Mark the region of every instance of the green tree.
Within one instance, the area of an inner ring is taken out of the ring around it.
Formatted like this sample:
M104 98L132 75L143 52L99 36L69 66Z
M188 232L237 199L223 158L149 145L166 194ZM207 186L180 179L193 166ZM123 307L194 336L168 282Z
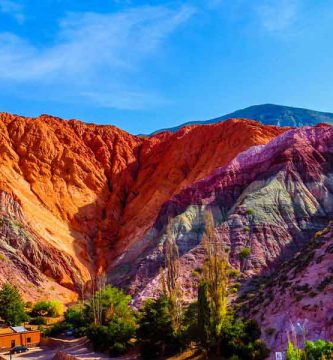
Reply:
M5 283L0 291L0 317L8 324L12 326L19 325L23 322L28 320L28 316L25 312L25 305L19 292L17 288L13 285L9 283Z
M228 319L227 304L229 281L229 270L230 268L227 255L215 233L214 220L211 211L206 213L205 222L205 233L203 239L203 244L206 253L206 257L203 269L203 281L206 287L207 298L209 306L210 316L211 330L210 334L216 344L217 355L219 354L220 348L220 337L223 325Z
M248 320L241 318L229 318L229 322L224 325L221 334L221 355L225 358L237 357L238 359L251 360L263 360L267 358L269 354L269 350L264 342L260 338L261 332L257 323L253 320Z
M116 317L106 325L96 325L94 324L88 328L87 333L88 338L92 341L95 349L101 351L108 352L112 355L117 356L126 353L130 345L130 341L133 337L135 333L135 328L134 323L128 321L122 318Z
M180 346L180 341L173 329L172 322L172 317L170 313L169 301L165 295L161 295L158 299L148 299L145 303L143 308L140 313L139 322L139 326L137 331L137 335L140 345L141 354L144 359L152 359L164 355L169 355L178 351Z
M289 340L288 343L286 354L286 360L301 360L304 358L304 354L303 350L298 348L297 346L293 344L293 342Z
M134 318L134 314L133 310L128 306L131 301L131 296L127 295L121 290L108 285L103 288L95 293L92 298L90 302L87 306L87 313L90 313L90 317L94 317L94 307L97 302L98 304L99 320L98 324L102 325L106 325L116 317L125 319L129 319L131 322Z
M170 221L167 230L167 238L165 244L165 263L167 271L166 274L166 281L163 277L162 282L162 287L165 295L168 299L170 308L170 312L172 317L172 325L175 332L180 332L181 322L182 308L181 299L182 295L181 293L181 289L178 282L179 274L179 251L174 233L174 223ZM162 271L160 275L164 277L164 273Z
M126 352L130 345L130 339L134 336L136 328L136 315L134 311L130 306L131 298L122 291L109 285L94 293L93 297L83 313L83 316L86 321L93 321L96 314L96 308L99 314L98 317L100 323L89 326L87 330L87 335L97 350L108 351L112 355L118 355ZM78 310L73 310L66 315L69 318L80 320L81 315L77 314Z

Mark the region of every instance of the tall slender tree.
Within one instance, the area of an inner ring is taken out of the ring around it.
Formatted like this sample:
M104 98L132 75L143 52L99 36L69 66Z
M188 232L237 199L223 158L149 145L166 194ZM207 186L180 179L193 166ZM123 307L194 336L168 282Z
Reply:
M102 303L102 296L103 292L101 291L105 288L106 282L106 276L104 272L99 272L97 275L92 278L92 294L91 303L94 321L95 326L96 325L101 325L102 323L103 308Z
M163 272L161 272L162 280L162 287L165 294L169 301L170 307L170 311L172 315L172 326L175 332L179 331L181 324L181 314L182 310L181 297L182 297L181 288L178 281L179 277L179 250L176 242L176 238L174 232L174 222L169 221L166 234L165 249L165 258L166 276L166 280L164 277Z
M213 216L211 211L207 211L205 217L205 231L203 239L203 245L206 253L206 257L203 269L203 277L202 282L204 285L204 290L207 297L210 312L212 336L214 337L218 354L220 350L220 337L223 326L227 319L227 304L229 280L228 274L229 264L227 254L217 236L216 235ZM201 291L201 296L204 294ZM203 302L200 306L203 307Z

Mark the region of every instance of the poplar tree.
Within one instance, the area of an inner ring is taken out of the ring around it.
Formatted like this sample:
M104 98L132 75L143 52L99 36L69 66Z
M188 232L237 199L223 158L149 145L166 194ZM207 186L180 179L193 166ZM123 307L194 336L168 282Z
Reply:
M174 223L171 221L169 221L166 234L165 251L165 266L167 270L166 273L166 280L162 271L161 272L162 288L169 302L170 307L170 311L172 318L172 327L176 333L180 330L181 322L181 310L182 312L181 297L182 295L180 286L178 281L179 275L179 251L174 233Z
M207 301L210 317L211 335L215 338L218 354L220 350L220 337L223 326L227 320L227 305L229 278L228 276L229 264L227 255L221 243L216 235L213 216L211 211L207 211L205 218L205 232L203 238L203 244L206 255L203 271L202 287L200 295L201 296L199 312L208 311L204 309L205 301ZM201 313L202 319L206 318L206 314ZM204 300L203 295L204 293L207 298L207 300ZM201 330L206 332L206 328Z

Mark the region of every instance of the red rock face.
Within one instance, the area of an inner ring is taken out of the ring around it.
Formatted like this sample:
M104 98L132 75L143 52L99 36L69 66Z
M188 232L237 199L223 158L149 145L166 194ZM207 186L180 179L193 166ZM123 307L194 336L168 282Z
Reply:
M34 243L45 258L43 267L31 251L22 252L22 259L40 273L41 279L47 283L51 279L67 288L76 289L77 283L89 281L91 274L114 266L114 260L136 244L153 225L163 204L186 187L203 178L232 159L240 152L254 145L265 144L287 129L265 126L249 120L234 120L207 126L189 126L176 133L162 133L149 138L133 136L112 126L100 126L73 121L67 121L44 115L35 119L6 114L0 114L0 188L8 199L1 204L6 211L2 216L17 222L30 233ZM11 229L17 241L0 249L4 257L19 247L20 234ZM11 259L5 264L8 269L18 265ZM71 269L65 264L67 260L71 262ZM55 268L54 263L64 264ZM140 255L140 246L136 256ZM6 278L0 274L0 280ZM14 203L18 210L13 210Z

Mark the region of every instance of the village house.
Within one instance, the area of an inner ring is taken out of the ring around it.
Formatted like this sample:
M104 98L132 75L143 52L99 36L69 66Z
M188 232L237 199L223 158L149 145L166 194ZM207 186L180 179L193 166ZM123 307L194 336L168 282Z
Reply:
M5 352L16 346L25 346L30 347L39 346L41 338L41 334L39 330L28 329L22 326L15 327L0 328L0 352Z

